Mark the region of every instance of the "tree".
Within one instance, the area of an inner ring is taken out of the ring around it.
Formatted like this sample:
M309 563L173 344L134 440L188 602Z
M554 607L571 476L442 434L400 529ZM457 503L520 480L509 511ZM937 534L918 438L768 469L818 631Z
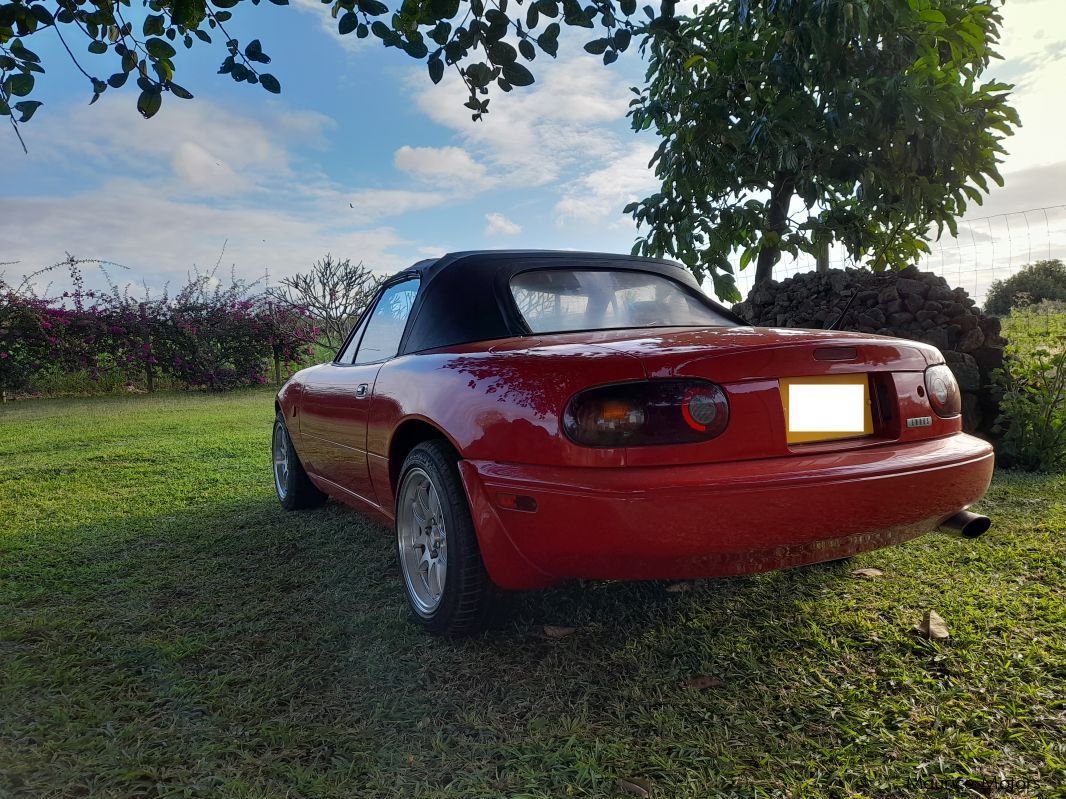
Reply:
M979 80L994 54L1002 17L990 3L968 0L720 0L689 18L655 20L643 45L650 59L647 85L632 102L630 116L635 130L655 129L662 141L652 160L662 189L625 210L648 228L633 252L676 257L701 278L712 277L719 296L738 299L730 256L739 250L740 269L756 261L756 283L766 281L782 252L816 254L831 242L841 243L853 258L866 260L875 270L905 265L927 252L932 226L939 237L972 202L980 203L990 180L1002 184L998 169L1003 141L1020 121L1007 102L1010 85Z
M90 84L93 103L106 91L122 88L131 78L140 91L136 107L146 119L159 112L164 94L190 100L193 94L175 81L179 50L223 41L226 54L218 70L236 81L257 84L273 94L281 91L280 80L262 68L272 61L257 38L242 45L225 27L236 14L261 0L144 0L142 10L128 0L0 0L0 115L7 115L18 138L20 123L28 122L42 103L32 97L37 75L45 71L41 59L26 43L50 28L58 36L75 67ZM634 22L636 0L550 0L478 0L325 0L341 35L371 36L425 64L432 82L440 82L446 65L457 69L470 93L466 104L475 120L488 111L491 84L504 91L533 84L534 75L522 61L532 62L539 51L555 57L562 25L596 30L585 49L612 64L644 22ZM672 15L674 0L661 0L663 14ZM646 5L640 20L653 17L657 11ZM273 5L286 6L290 0L269 0Z
M314 263L310 271L281 279L281 288L270 291L272 297L284 306L299 309L315 320L326 345L333 350L339 349L355 321L373 297L382 280L361 263L352 264L349 259L335 260L329 254Z
M1004 316L1023 301L1027 304L1037 304L1045 300L1066 301L1066 266L1060 259L1042 260L1026 266L1022 270L1006 279L993 281L987 293L985 307L987 313Z

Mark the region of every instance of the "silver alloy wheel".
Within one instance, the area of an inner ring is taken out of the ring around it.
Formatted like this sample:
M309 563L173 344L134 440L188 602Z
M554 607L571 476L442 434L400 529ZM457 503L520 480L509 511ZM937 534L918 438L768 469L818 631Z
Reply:
M437 490L427 472L415 466L406 473L401 489L398 506L397 529L399 556L409 596L420 614L429 615L439 606L443 595L447 569L447 539L445 522Z
M275 425L272 443L273 468L276 490L280 499L284 500L286 496L289 470L288 451L286 439L286 433L284 428L280 423Z

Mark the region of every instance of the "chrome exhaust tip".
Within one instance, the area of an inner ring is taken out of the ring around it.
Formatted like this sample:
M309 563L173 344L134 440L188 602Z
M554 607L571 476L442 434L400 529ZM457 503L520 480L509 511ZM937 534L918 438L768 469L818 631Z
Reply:
M975 539L979 537L989 530L991 523L989 517L965 511L960 512L942 521L938 527L938 531L956 538Z

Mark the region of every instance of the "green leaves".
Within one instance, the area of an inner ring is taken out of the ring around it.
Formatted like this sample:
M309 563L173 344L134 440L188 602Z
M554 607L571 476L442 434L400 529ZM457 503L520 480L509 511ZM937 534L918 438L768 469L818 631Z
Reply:
M551 23L545 28L544 32L537 37L537 42L541 49L553 57L557 56L558 50L558 39L561 29L559 23Z
M137 100L137 110L146 120L155 115L161 107L162 99L161 91L156 87L143 90Z
M193 99L193 94L183 87L170 81L167 86L167 87L172 94L181 99Z
M429 60L427 64L430 77L433 83L436 84L442 80L444 71L444 62L438 57L434 57Z
M150 56L157 59L167 59L172 58L176 55L176 51L166 40L157 37L153 37L146 40L145 47Z
M416 59L420 59L424 57L428 54L428 48L419 36L417 38L413 38L401 44L402 49L411 57Z
M189 29L198 27L206 17L207 9L205 0L172 0L170 9L172 22L176 25ZM151 32L146 31L146 36Z
M35 81L33 74L23 73L9 76L3 83L5 94L22 97L28 95L33 89Z
M271 61L270 57L264 54L262 50L261 40L255 39L245 47L245 55L248 60L254 62L267 64Z
M166 28L164 15L161 14L147 15L143 24L143 33L146 37L155 36L162 36Z
M350 11L342 14L338 22L338 30L341 35L346 35L354 31L359 23L358 15Z
M918 16L921 21L939 24L945 24L947 20L944 14L940 11L933 9L926 9L919 12Z
M501 65L512 63L517 59L517 51L513 46L503 41L498 41L490 43L486 48L489 56L494 63Z
M928 252L928 239L940 229L951 230L955 219L976 196L997 178L1003 140L1018 119L1004 91L982 91L978 78L988 64L1000 25L999 15L966 0L904 3L748 3L743 0L724 0L704 7L692 18L659 16L649 25L648 84L633 102L629 115L634 130L654 129L662 142L652 163L662 190L627 209L645 231L638 242L643 253L676 257L698 275L718 276L733 267L757 267L757 281L767 278L780 253L813 252L815 235L843 246L851 257L876 269L905 265ZM594 41L586 48L611 58L622 43L615 34L609 43Z
M610 40L606 38L600 38L589 42L584 45L584 48L587 53L598 55L604 53L610 44Z
M259 76L259 83L269 92L275 94L279 94L281 91L280 81L271 74L267 73L261 73Z
M20 38L12 40L9 48L12 54L15 58L24 62L35 63L40 63L40 59L38 55L25 47Z
M534 77L530 71L522 64L516 62L503 66L502 70L502 74L505 80L513 86L524 87L534 83Z
M480 88L488 86L495 77L495 73L491 66L483 62L478 62L468 66L464 72L466 76L473 86Z
M584 0L325 0L341 34L365 38L372 34L386 47L402 50L408 57L424 62L431 82L441 82L446 65L458 65L470 92L466 105L477 119L489 109L489 90L531 86L535 79L528 65L542 52L556 58L563 26L589 29L580 42L609 65L630 45L634 32L644 30L645 21L629 22L637 10L636 0L607 0L588 3ZM75 40L91 54L115 59L101 77L90 76L93 103L106 89L123 89L133 74L141 85L136 105L146 119L157 113L163 91L188 100L193 94L174 81L180 61L178 53L200 44L216 45L220 34L227 50L217 71L240 83L261 83L268 92L280 93L280 83L273 75L258 73L258 65L272 63L258 37L241 47L226 29L240 0L146 0L140 21L129 24L119 11L129 0L19 0L0 0L0 75L4 91L0 94L10 114L10 98L24 96L34 88L32 74L45 71L38 56L23 46L22 39L42 27L55 25L72 47ZM240 6L250 15L252 8L265 6L262 0L253 0ZM649 6L645 12L651 20L658 12ZM254 18L241 23L253 32ZM269 0L273 5L287 5L290 0Z
M32 101L22 101L15 103L14 107L20 114L19 123L28 122L35 112L42 104L40 101L30 100Z

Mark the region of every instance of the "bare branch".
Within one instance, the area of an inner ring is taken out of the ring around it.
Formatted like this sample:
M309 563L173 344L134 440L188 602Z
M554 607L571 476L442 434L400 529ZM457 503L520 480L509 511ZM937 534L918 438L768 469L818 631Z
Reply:
M323 343L336 350L341 346L350 329L371 299L382 279L362 263L352 264L349 259L336 260L329 254L313 264L310 271L283 278L279 287L268 290L268 294L281 304L305 310L316 322L322 331Z

